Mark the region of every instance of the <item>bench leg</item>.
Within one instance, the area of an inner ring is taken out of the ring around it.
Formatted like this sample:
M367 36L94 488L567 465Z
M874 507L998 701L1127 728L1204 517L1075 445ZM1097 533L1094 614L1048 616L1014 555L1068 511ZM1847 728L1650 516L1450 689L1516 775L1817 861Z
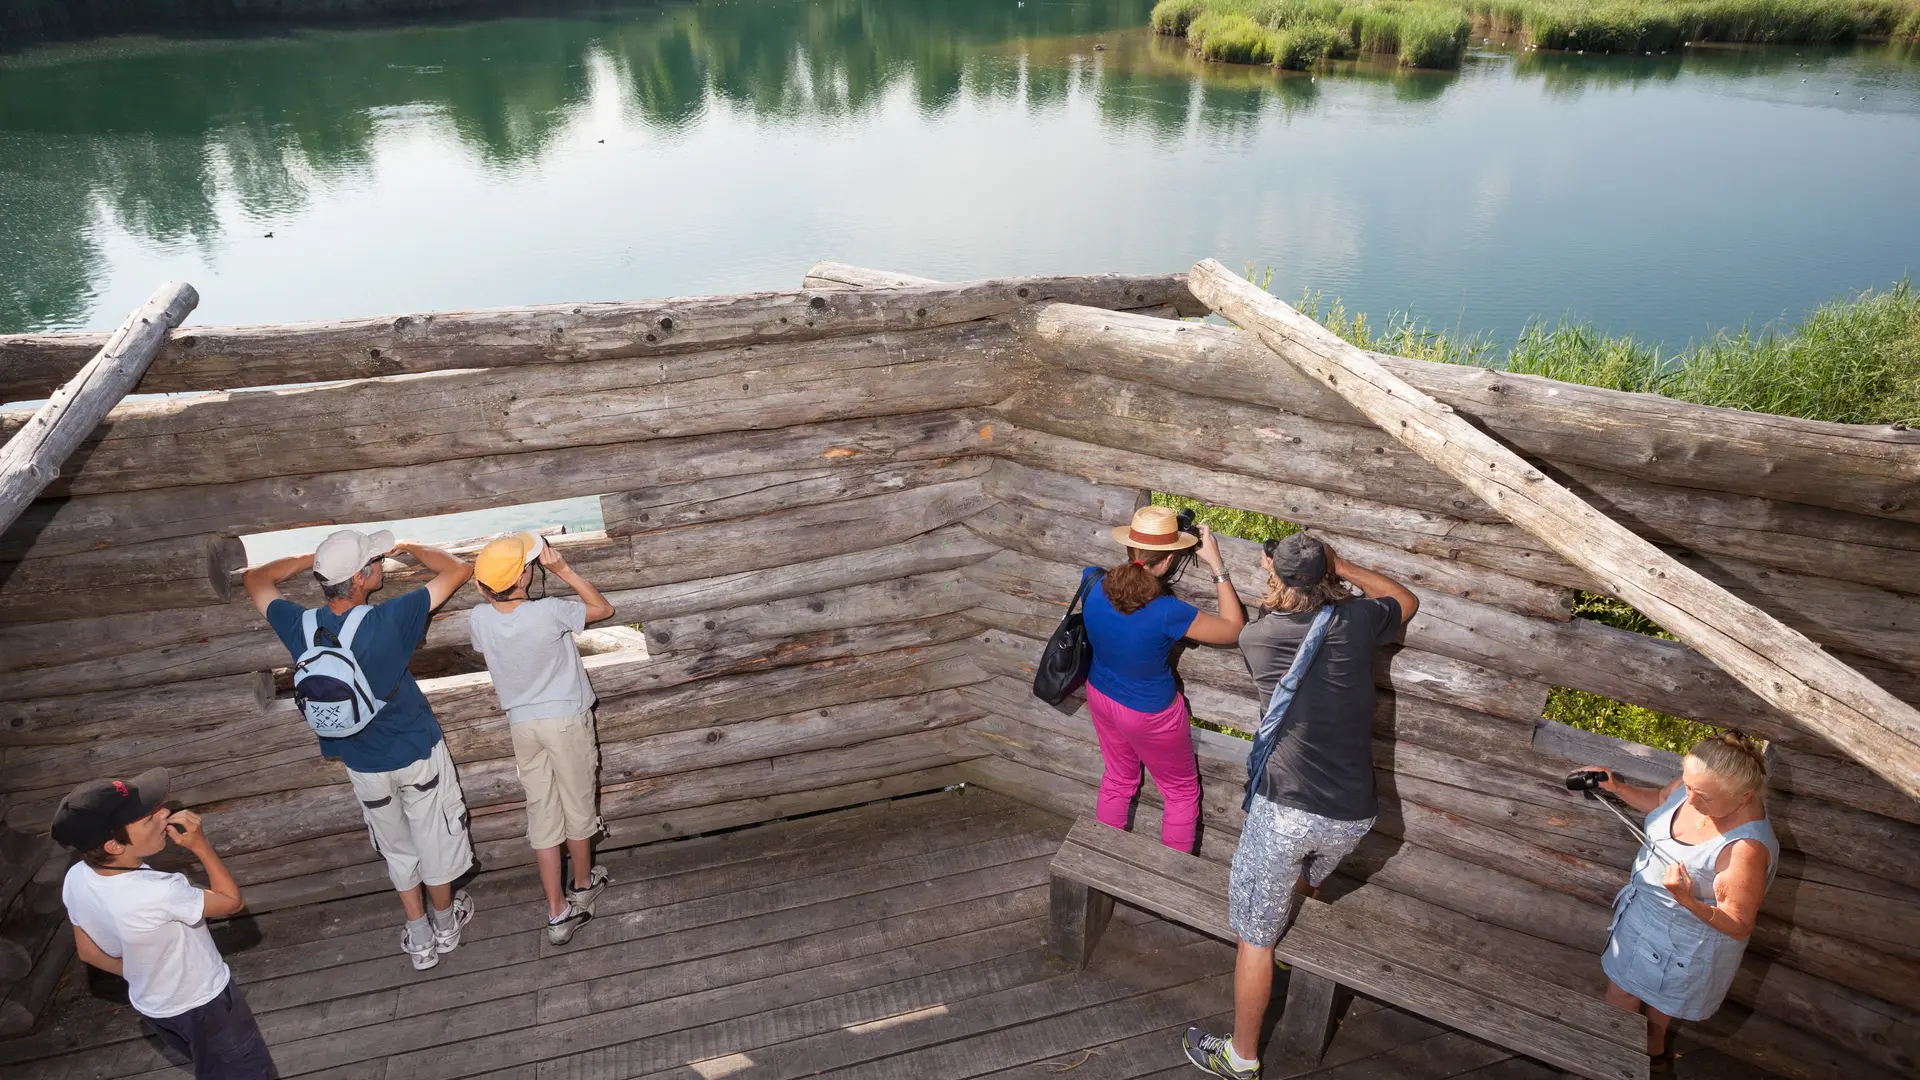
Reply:
M1335 982L1295 967L1289 973L1285 1006L1270 1045L1272 1055L1284 1065L1302 1069L1318 1068L1332 1036L1336 1017L1344 995L1341 987Z
M1051 879L1049 924L1047 935L1047 951L1079 968L1085 967L1112 913L1113 901L1111 896L1069 879L1056 876Z

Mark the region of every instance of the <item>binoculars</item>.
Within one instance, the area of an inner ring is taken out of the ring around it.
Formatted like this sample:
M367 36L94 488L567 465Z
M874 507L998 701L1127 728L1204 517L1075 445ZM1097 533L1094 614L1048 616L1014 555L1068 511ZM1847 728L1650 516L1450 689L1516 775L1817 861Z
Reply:
M1594 791L1599 789L1601 784L1607 781L1610 775L1606 772L1599 770L1584 770L1571 773L1565 779L1565 785L1569 791Z

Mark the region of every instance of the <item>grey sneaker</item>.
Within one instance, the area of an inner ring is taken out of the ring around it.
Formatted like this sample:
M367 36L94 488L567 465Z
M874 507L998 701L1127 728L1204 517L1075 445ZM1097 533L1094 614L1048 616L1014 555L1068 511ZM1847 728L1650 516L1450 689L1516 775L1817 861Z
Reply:
M1236 1069L1229 1051L1230 1037L1211 1035L1199 1027L1190 1027L1183 1039L1183 1047L1190 1062L1203 1071L1226 1080L1260 1080L1260 1067L1257 1062L1249 1069Z
M570 905L585 911L590 915L593 913L593 906L599 896L610 882L610 874L604 866L596 865L591 870L589 884L584 888L577 889L570 886L563 890L563 896Z
M444 954L455 950L460 942L462 929L473 917L475 906L468 892L460 890L454 896L446 914L429 909L429 917L434 933L434 942L437 952Z
M410 926L403 926L402 941L402 948L409 956L416 971L427 970L437 965L439 957L430 923L428 929L417 937Z
M561 916L548 920L546 927L547 940L552 944L558 946L568 944L578 929L592 919L593 915L590 911L569 902L565 911Z

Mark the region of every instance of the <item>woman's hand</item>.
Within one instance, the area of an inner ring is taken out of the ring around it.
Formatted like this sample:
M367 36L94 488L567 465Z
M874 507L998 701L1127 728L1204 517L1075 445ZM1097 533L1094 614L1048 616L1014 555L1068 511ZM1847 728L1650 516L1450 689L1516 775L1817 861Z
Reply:
M1599 785L1600 789L1616 795L1621 793L1623 786L1609 769L1595 765L1582 765L1572 772L1599 772L1604 774L1605 778Z
M1677 863L1668 865L1663 878L1663 885L1681 906L1690 908L1697 902L1694 893L1692 880L1684 865Z
M550 543L545 543L537 561L546 569L559 573L566 571L569 567L562 554Z
M1196 549L1197 558L1205 565L1216 573L1220 572L1223 566L1223 561L1217 543L1208 525L1200 523L1197 527L1200 539Z

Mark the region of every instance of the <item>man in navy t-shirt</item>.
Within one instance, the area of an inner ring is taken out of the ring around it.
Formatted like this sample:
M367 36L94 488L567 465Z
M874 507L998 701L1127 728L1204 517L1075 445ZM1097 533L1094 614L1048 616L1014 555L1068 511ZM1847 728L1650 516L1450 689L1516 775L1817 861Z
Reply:
M377 851L383 856L408 918L401 945L419 971L434 967L440 954L454 950L474 908L467 892L453 893L452 882L473 865L464 803L456 771L427 700L407 667L433 613L471 577L471 567L454 555L415 543L394 544L392 533L340 530L325 538L313 554L288 557L248 570L242 578L249 595L295 660L311 646L304 623L307 610L280 596L279 583L311 569L327 602L316 610L317 628L339 636L350 612L367 605L349 647L372 692L385 702L364 729L342 738L319 737L322 755L339 759L345 766ZM389 554L410 556L436 575L425 585L373 606L367 598L383 586L383 558Z

